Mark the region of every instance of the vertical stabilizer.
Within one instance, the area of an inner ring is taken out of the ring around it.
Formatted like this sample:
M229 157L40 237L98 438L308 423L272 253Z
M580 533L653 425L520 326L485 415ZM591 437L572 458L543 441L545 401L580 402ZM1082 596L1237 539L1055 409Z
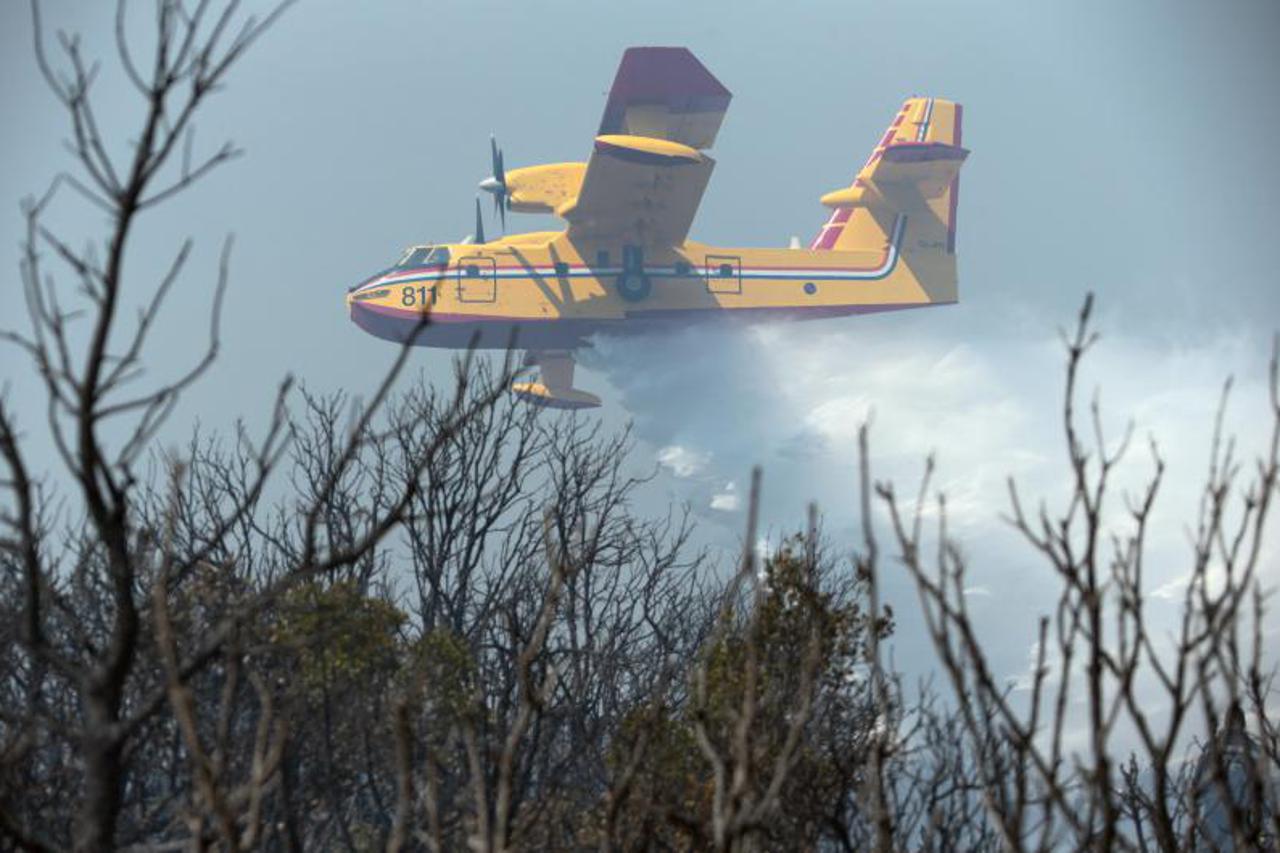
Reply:
M960 168L969 152L962 147L962 106L940 98L910 98L905 102L850 186L822 196L823 203L834 210L811 244L810 249L838 251L883 251L897 240L905 260L924 288L939 301L953 301L955 292L955 243Z

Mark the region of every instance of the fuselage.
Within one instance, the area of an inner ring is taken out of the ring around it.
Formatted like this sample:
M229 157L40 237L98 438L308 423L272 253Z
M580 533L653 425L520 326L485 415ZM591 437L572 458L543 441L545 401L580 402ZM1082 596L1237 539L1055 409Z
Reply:
M906 216L899 216L887 230L891 236L879 249L844 251L780 248L722 248L689 241L677 248L657 250L573 242L565 231L515 235L484 244L444 244L411 248L397 266L384 270L349 290L346 299L352 320L375 336L427 346L498 348L517 347L536 350L571 349L595 333L625 333L709 318L831 317L955 302L954 270L944 270L943 292L926 292L920 281L939 281L921 268L938 254L934 245L907 245Z

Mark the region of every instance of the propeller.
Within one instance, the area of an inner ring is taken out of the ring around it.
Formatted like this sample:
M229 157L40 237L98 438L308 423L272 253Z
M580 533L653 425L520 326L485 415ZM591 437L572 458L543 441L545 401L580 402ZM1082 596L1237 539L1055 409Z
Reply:
M475 198L475 242L479 244L486 243L484 231L481 207L479 196Z
M508 190L504 166L503 153L496 143L496 138L491 134L491 176L480 182L479 187L494 196L495 211L499 213L504 233L505 233L505 213L507 208Z

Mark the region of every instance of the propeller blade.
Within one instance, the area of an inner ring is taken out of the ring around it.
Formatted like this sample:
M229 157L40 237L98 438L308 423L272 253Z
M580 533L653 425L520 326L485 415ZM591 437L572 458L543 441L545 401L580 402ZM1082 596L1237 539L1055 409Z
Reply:
M479 183L481 189L495 196L498 202L502 202L508 194L505 172L503 153L497 146L495 137L491 135L491 175Z
M475 201L475 217L476 221L475 236L477 244L482 244L487 243L484 234L481 207L478 195Z
M503 151L498 147L495 136L491 134L490 138L492 175L480 182L479 187L494 196L494 208L501 221L503 233L505 236L505 212L508 207L509 195L506 179Z

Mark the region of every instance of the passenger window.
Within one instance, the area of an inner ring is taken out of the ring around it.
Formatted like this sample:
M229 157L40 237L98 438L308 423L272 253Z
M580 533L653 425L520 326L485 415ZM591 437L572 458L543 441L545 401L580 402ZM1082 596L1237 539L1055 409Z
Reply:
M557 277L566 277L569 273L569 264L565 262L555 262L555 273Z
M734 274L732 264L724 263L719 266L719 277L728 278L734 277Z
M468 277L479 277L479 266L477 265L471 264L466 266L465 271L465 275Z

